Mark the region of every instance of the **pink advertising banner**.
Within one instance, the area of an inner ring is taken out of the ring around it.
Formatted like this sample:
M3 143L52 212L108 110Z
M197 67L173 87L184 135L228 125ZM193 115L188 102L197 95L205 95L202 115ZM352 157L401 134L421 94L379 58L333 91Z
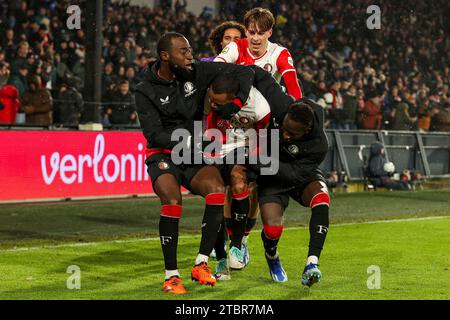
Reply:
M145 152L146 142L141 132L87 132L71 131L67 132L49 131L0 131L0 201L10 201L88 197L139 195L148 195L154 193L145 165Z

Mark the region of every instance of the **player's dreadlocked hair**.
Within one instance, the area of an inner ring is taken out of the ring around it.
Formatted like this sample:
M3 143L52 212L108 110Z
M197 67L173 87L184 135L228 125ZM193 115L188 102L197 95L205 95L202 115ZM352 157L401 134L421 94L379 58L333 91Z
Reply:
M157 53L159 57L162 51L169 51L171 47L172 41L172 39L177 38L184 38L184 35L181 34L176 32L169 32L162 35L157 44Z
M314 118L314 113L312 109L309 105L304 102L300 101L297 101L292 104L288 110L288 113L292 119L293 119L297 122L299 122L305 126L305 127L310 128L313 126Z
M239 30L241 34L241 38L245 38L245 29L243 25L235 21L226 21L221 24L214 29L213 30L209 36L208 40L211 48L215 54L219 54L222 50L221 42L222 42L225 31L229 29L235 29Z
M220 94L224 93L232 95L236 95L239 89L239 82L238 82L233 74L228 72L224 72L226 73L222 73L216 77L213 81L211 85L211 88L215 94Z

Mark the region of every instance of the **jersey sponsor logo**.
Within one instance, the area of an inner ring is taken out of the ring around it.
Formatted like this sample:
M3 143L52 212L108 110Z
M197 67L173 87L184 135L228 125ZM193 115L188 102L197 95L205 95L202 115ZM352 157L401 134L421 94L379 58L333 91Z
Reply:
M160 97L160 101L162 104L163 105L170 103L169 98L169 97L168 95L165 99L161 98Z
M161 160L158 165L158 168L161 170L166 170L170 168L170 166L166 161L162 160Z
M290 145L289 147L288 145L288 150L291 154L295 154L294 155L299 153L299 151L300 151L298 146L296 145Z
M274 71L273 70L273 66L269 63L266 63L263 68L267 71L270 72Z
M184 84L184 88L186 95L185 93L185 97L189 97L190 96L194 93L195 93L196 89L194 88L194 84L191 82L187 82Z

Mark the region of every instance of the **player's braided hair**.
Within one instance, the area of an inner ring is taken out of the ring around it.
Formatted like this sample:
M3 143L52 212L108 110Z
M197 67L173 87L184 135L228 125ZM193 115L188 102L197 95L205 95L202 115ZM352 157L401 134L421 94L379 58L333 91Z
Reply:
M214 29L213 30L209 36L208 40L211 48L215 54L219 54L222 50L223 49L221 45L221 44L225 31L229 29L235 29L239 30L241 34L241 38L245 38L245 29L243 25L235 21L226 21L221 24Z
M288 113L292 119L304 125L305 127L310 128L313 126L314 118L314 112L312 108L306 103L301 101L297 101L292 104L288 110Z

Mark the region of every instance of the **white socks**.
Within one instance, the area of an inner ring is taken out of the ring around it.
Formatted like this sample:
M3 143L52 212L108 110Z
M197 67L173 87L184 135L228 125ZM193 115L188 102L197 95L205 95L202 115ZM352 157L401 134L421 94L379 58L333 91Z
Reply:
M313 255L311 257L310 255L307 259L306 265L307 265L311 264L309 263L318 264L318 257Z
M205 255L199 254L198 255L195 261L195 265L197 265L203 262L208 263L208 259L209 257Z
M166 280L173 276L177 276L180 277L180 275L177 269L175 270L165 270L165 280Z

